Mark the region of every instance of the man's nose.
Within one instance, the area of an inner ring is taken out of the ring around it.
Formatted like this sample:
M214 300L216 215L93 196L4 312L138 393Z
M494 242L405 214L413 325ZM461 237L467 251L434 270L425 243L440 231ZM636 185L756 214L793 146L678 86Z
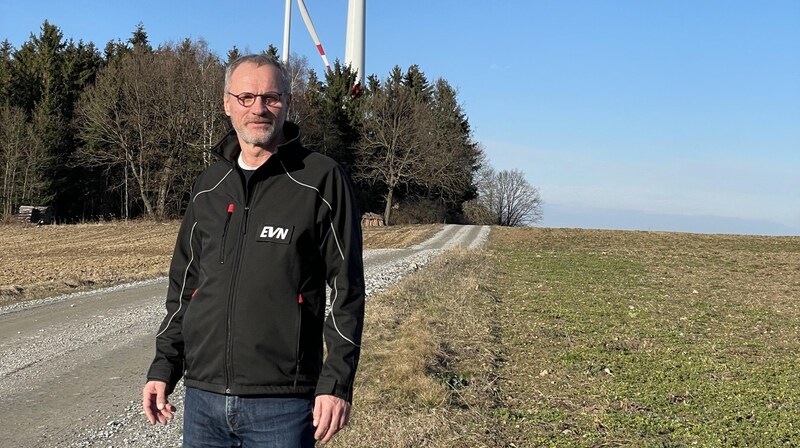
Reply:
M269 110L268 107L266 98L261 96L256 96L254 100L254 102L251 106L251 110L258 111L256 112L262 113Z

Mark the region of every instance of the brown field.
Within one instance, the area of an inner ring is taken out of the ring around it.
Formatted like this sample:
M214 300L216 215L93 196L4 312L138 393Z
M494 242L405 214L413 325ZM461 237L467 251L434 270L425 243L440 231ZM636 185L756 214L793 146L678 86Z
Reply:
M137 221L95 224L44 226L40 227L13 225L0 226L0 250L3 268L0 272L0 303L38 298L161 276L166 273L179 225L178 221L168 222Z
M180 222L131 221L109 223L34 227L14 224L0 226L0 249L2 268L0 272L0 304L32 299L152 278L166 275ZM424 241L440 229L439 225L364 228L364 248L406 247Z

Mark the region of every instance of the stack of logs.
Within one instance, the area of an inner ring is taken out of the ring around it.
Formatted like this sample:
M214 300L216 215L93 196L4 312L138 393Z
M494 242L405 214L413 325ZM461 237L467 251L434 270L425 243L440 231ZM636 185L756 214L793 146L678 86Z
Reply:
M370 227L383 226L384 224L383 216L379 214L369 212L362 215L361 223L362 227Z
M30 223L39 224L51 224L52 218L51 210L49 206L23 206L25 205L19 207L17 218L19 222L26 224Z

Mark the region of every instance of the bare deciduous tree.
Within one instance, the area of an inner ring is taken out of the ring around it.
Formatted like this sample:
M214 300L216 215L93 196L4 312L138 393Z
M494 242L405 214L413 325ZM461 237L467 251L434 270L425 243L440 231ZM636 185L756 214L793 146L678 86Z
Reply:
M522 226L538 222L542 216L541 206L542 202L538 189L530 185L524 177L524 173L518 170L500 171L496 177L496 200L493 209L498 217L500 226Z
M157 52L135 51L108 66L98 74L96 85L86 91L83 97L80 110L81 136L85 144L79 151L79 160L84 164L124 170L124 178L132 177L141 204L146 215L162 218L168 215L169 204L177 212L180 207L180 199L173 194L174 190L188 191L188 185L202 166L210 162L204 152L218 139L226 127L221 105L223 69L220 63L203 42L193 43L187 40L177 47L167 46L160 48Z
M26 146L30 144L27 139L28 128L24 111L20 108L8 106L3 106L0 110L0 174L2 178L2 191L0 191L0 211L5 215L11 214L15 207L21 204L23 193L23 186L26 182L21 178L23 173L22 167L25 163Z
M418 218L422 215L413 208L426 207L439 210L439 219L459 218L461 202L474 196L473 175L482 153L481 147L473 141L467 120L457 100L455 90L442 78L431 87L418 67L412 66L406 75L396 66L383 83L371 76L362 119L361 137L355 167L355 178L367 184L372 191L383 190L384 221L389 224L396 196L400 196L410 206L409 211Z
M0 108L0 177L2 177L2 190L0 190L0 213L12 214L18 206L25 203L38 205L45 204L53 198L47 193L52 181L47 172L51 157L48 151L48 137L64 126L60 118L51 114L42 103L34 108L29 122L22 108L5 105Z
M478 188L478 198L464 204L465 213L472 222L505 226L523 226L532 224L542 220L542 200L538 189L530 185L525 178L523 172L516 170L496 172L488 166L479 171Z
M384 221L387 225L391 222L390 218L394 194L398 187L416 182L424 176L429 168L425 162L431 153L426 151L420 129L424 107L411 91L396 85L374 92L367 100L367 116L364 122L364 133L360 144L356 165L358 170L355 176L373 184L377 183L385 186L385 202Z

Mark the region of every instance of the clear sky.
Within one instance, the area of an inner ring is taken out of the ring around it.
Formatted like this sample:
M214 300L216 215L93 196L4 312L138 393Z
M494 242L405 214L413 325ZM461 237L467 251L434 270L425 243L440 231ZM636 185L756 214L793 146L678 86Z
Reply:
M800 1L668 1L402 0L367 0L366 71L385 77L393 66L419 65L431 80L442 76L457 88L477 140L482 143L495 169L522 169L530 183L538 187L545 202L543 226L800 235ZM27 1L0 1L0 37L18 47L47 20L61 28L66 38L94 42L100 49L111 39L127 39L138 23L142 22L153 44L201 37L221 56L233 46L258 52L271 44L282 47L284 0L241 1L126 1ZM347 0L305 0L330 61L343 58ZM293 10L292 51L305 56L320 73L324 69L295 4Z

